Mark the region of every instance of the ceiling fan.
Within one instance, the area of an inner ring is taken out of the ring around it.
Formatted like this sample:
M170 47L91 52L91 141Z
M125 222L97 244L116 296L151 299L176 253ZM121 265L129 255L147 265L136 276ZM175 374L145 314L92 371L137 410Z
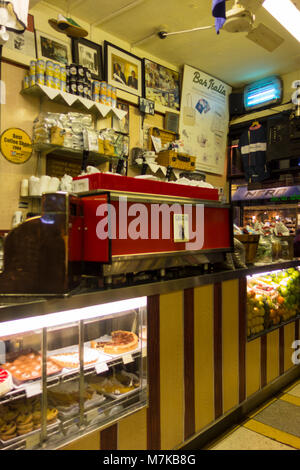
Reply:
M255 13L263 4L264 0L235 0L232 8L226 11L226 21L223 27L223 30L229 33L247 33L246 37L258 45L264 48L270 52L272 52L281 45L284 39L265 25L264 24L260 24L255 27ZM156 34L162 39L165 39L169 36L213 28L215 26L211 25L192 29L174 32L160 31Z

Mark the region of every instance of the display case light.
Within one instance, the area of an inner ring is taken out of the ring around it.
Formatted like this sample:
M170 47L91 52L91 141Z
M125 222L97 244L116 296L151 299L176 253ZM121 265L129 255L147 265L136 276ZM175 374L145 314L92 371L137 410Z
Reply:
M39 316L0 323L0 339L7 336L39 330L43 328L48 328L60 326L84 320L90 320L98 318L102 318L112 314L126 312L137 309L142 308L147 306L147 297L139 297L141 298L136 298L86 307L53 313Z

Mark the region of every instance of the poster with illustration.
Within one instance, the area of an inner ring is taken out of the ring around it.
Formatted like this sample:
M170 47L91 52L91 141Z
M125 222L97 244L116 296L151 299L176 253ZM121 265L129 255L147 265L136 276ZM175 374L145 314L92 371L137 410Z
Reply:
M229 120L229 96L231 92L231 87L219 80L195 68L185 65L184 69L181 104L180 125L180 132L181 138L184 144L184 152L196 157L196 169L216 174L223 174L224 170Z

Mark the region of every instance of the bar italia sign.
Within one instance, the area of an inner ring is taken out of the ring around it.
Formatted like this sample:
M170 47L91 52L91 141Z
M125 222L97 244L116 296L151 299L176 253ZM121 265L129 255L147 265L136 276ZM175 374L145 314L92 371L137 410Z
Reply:
M184 70L181 104L180 121L180 133L183 144L183 152L196 157L196 169L202 171L222 175L224 173L229 117L229 112L228 99L232 88L220 80L191 66L185 65Z
M0 140L0 150L3 155L9 162L17 164L22 164L26 162L30 159L33 150L32 145L32 141L28 134L24 131L20 129L16 128L9 128L2 133Z

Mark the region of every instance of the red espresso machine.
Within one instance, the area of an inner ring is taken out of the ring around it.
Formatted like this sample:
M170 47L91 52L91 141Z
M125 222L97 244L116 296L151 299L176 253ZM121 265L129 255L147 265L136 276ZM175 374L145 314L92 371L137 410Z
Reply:
M232 214L230 205L219 203L218 190L101 173L74 178L74 194L58 193L43 195L41 216L30 219L9 232L5 240L4 249L4 270L0 275L0 294L59 294L68 293L82 282L83 276L92 276L101 280L103 285L111 284L120 277L137 276L143 273L164 275L169 270L222 262L225 254L233 250Z

